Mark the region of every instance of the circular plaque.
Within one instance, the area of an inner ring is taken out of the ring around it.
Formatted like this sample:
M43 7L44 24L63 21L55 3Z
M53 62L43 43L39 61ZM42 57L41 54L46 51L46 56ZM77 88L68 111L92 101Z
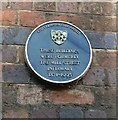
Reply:
M59 21L52 21L42 24L34 29L29 36L26 42L25 49L25 53L27 62L30 67L34 72L36 74L41 78L47 81L54 83L68 83L80 78L86 73L90 66L92 59L92 49L89 41L86 35L79 28L72 24L67 22Z

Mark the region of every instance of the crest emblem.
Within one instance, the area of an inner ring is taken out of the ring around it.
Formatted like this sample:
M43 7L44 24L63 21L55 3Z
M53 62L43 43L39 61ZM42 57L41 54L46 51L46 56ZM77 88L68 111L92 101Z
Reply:
M55 30L51 30L51 35L53 42L59 45L63 44L65 42L67 38L67 31Z

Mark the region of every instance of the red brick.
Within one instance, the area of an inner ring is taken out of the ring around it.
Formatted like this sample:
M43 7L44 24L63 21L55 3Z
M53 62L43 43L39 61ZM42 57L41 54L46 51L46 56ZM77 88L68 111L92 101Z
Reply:
M31 2L12 2L11 5L12 9L15 9L18 10L16 9L21 10L31 10L32 8L33 3Z
M108 2L104 2L106 3L101 3L102 10L102 14L105 15L116 15L116 5L114 3Z
M10 46L4 45L2 48L2 60L5 64L6 62L9 63L16 63L17 55L16 47L14 46Z
M94 17L90 16L85 15L87 16L84 15L70 15L69 18L69 22L73 23L74 24L83 30L94 30L93 19L93 18Z
M35 27L39 25L44 22L45 22L45 15L43 13L37 12L20 12L20 24L23 26Z
M57 5L57 11L61 12L65 12L68 13L66 12L73 13L77 13L77 3L75 2L76 3L68 2L58 2Z
M104 17L106 16L94 16L94 20L95 30L98 31L114 31L112 32L116 31L116 17L108 16Z
M34 9L36 10L49 11L47 12L51 11L55 11L56 10L56 6L54 2L35 2L34 5Z
M9 110L4 113L3 114L3 118L28 118L28 111L24 109L21 109L17 110Z
M5 25L16 25L17 23L17 12L12 10L3 10L5 11L0 11L0 13L2 16L2 18L0 18L0 21L2 21L2 24Z
M64 21L68 22L69 20L68 16L65 14L59 14L49 13L45 13L46 19L47 21L51 21L55 20Z
M24 63L25 61L25 53L24 55L25 51L24 47L20 46L22 47L19 47L18 52L18 58L19 56L18 61L20 63Z
M92 104L94 101L94 95L89 91L91 90L87 91L73 90L56 90L54 91L48 91L45 95L45 100L48 101L49 101L55 104L67 104L71 103L76 104Z
M88 2L83 2L85 3L79 3L78 5L79 13L89 14L104 15L115 15L116 13L116 7L114 3L107 2L109 3L105 2L100 2L102 3L98 2L90 2L92 3Z
M91 14L101 14L102 10L101 12L101 8L100 3L96 3L92 2L93 3L86 2L84 3L80 3L78 4L78 8L80 13Z
M96 58L97 62L99 65L100 66L109 68L114 67L116 67L116 56L118 53L118 52L114 51L96 51Z
M64 21L68 22L68 17L65 15L59 15L55 16L49 20L55 20Z

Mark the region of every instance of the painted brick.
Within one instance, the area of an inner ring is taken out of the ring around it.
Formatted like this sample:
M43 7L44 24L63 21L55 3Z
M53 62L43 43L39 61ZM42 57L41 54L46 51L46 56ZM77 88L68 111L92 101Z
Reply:
M94 21L95 31L104 31L115 32L116 30L116 17L108 16L104 17L106 16L94 16L94 20L93 23Z
M30 79L30 74L29 76L28 69L23 65L4 65L3 68L3 75L4 81L5 81L9 83L29 83Z
M92 85L96 86L105 85L105 72L103 68L98 66L99 67L95 66L97 67L92 67L85 76L83 80L83 84L86 85Z
M67 119L73 119L71 118L75 119L79 118L83 118L83 112L80 107L61 107L59 110L59 114L60 120Z
M57 11L60 12L64 12L68 13L66 12L73 13L77 13L78 9L77 11L77 3L75 2L71 3L73 2L58 2L57 5Z
M20 46L18 49L18 63L25 63L25 50L24 46Z
M117 72L116 68L109 68L111 69L107 69L108 75L108 81L110 86L116 86L116 77L117 79L116 72Z
M109 68L117 66L116 65L116 56L118 53L117 51L106 51L100 50L102 51L96 51L95 55L96 53L96 58L97 62L100 66Z
M28 111L24 109L21 109L17 110L11 110L7 111L4 113L3 114L3 118L18 118L16 119L22 118L28 118ZM26 119L26 120L27 120L28 119Z
M106 33L103 38L103 39L105 42L105 48L112 49L116 49L116 43L117 37L115 33Z
M21 10L31 10L32 8L33 2L11 2L11 7L12 9Z
M27 105L28 104L33 105L37 105L41 104L42 100L42 90L39 86L31 85L19 85L18 87L17 98L17 102L22 105Z
M54 108L40 107L42 108L35 109L35 107L31 113L31 118L42 118L43 119L48 118L48 119L52 118L54 118L52 119L57 118L57 110Z
M107 116L105 112L100 110L89 110L85 112L85 118L107 118Z
M35 27L41 24L41 23L45 22L45 17L44 13L38 12L27 12L24 11L20 12L20 16L19 14L20 18L20 25L23 26Z
M3 31L2 35L3 39L2 37L3 41L3 44L8 44L12 45L16 44L20 45L24 45L28 37L32 30L33 29L27 28L21 28L15 27L17 28L3 28L2 33Z
M3 45L2 48L2 62L4 63L8 62L6 63L16 63L17 55L16 46L11 46Z
M16 25L17 23L17 12L12 10L3 10L5 11L0 11L0 13L2 16L2 18L0 18L0 21L2 21L2 25L9 25L7 26L12 25Z
M49 92L45 93L45 100L51 102L55 104L67 104L71 103L76 104L92 104L94 101L94 95L89 91L91 90L87 91L75 90L53 90L51 91L47 91Z
M92 46L92 48L105 48L103 38L103 34L102 33L94 32L85 32L85 33L90 41L90 42Z
M48 12L51 11L56 11L56 4L53 2L34 2L34 8L35 10L48 11Z
M92 3L88 2L84 2L82 3L78 3L79 14L80 13L88 14L103 15L116 15L116 7L114 3L106 2L101 2L103 3L97 2L90 2Z

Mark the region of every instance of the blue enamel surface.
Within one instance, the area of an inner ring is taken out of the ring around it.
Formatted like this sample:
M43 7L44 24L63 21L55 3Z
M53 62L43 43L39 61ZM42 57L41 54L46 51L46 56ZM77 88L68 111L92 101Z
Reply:
M33 69L41 76L52 81L56 81L59 82L64 81L68 81L76 78L82 74L84 72L88 65L90 61L91 53L90 46L86 38L82 32L78 29L76 30L80 32L78 34L73 30L69 27L70 26L73 27L70 24L68 27L60 26L54 25L57 23L48 23L44 25L37 28L32 34L29 39L27 46L27 56L30 63ZM61 65L50 65L52 64L46 65L41 65L40 62L41 58L40 55L51 55L55 56L60 55L78 55L79 57L79 59L78 60L72 59L56 59L58 58L52 59L43 59L50 61L48 62L55 61L63 62L62 63ZM58 30L67 31L68 34L67 39L62 45L58 45L53 42L51 38L51 30ZM75 50L75 49L79 50L79 54L65 53L41 53L40 49L42 48L49 49L61 50L59 49L70 49ZM48 71L47 68L49 67L71 67L72 69L72 71ZM56 77L52 77L48 76L49 72L56 73L70 73L70 72L74 75L70 77L64 77L60 76ZM67 61L80 61L80 64L78 65L64 65L63 63L66 62ZM55 26L46 27L48 28L44 29L41 31L40 30L43 26L47 25L52 24ZM40 32L37 32L39 29ZM64 23L62 24L66 24L68 23Z

